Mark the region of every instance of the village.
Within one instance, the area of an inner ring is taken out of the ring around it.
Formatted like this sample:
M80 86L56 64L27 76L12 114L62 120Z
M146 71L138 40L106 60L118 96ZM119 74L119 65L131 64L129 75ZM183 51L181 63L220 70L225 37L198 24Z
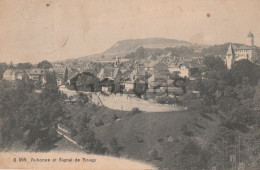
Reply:
M51 69L39 69L35 68L28 70L7 69L3 75L3 80L16 81L14 80L32 81L36 87L35 90L39 92L46 82L46 74L49 72L55 72L57 85L64 89L74 90L80 92L85 92L100 93L107 96L112 96L116 94L126 94L129 96L152 102L153 104L157 101L162 104L177 104L179 98L185 94L187 90L186 85L186 80L192 81L199 77L199 69L203 68L202 58L195 58L173 57L169 54L161 56L157 56L158 59L147 62L147 60L140 60L130 59L121 61L120 57L116 57L114 61L106 62L98 62L92 61L83 64L86 66L83 68L76 68L71 66L67 66L61 63L54 63ZM199 92L194 89L189 89L193 94L199 97Z
M77 61L66 65L62 62L55 62L46 68L16 69L9 68L3 73L3 80L16 81L14 80L32 81L35 86L35 91L40 92L46 82L46 74L49 72L55 73L56 82L62 92L66 93L69 90L79 92L88 92L94 94L100 94L108 98L110 96L112 103L105 106L112 108L114 104L113 100L117 100L121 101L122 105L116 107L116 110L124 110L124 108L131 111L129 104L129 100L125 100L126 96L131 96L132 100L130 102L136 102L136 104L144 102L144 105L148 105L158 103L160 104L181 105L182 96L188 93L192 96L193 101L199 102L200 92L194 85L197 81L201 81L206 78L205 66L203 63L203 57L193 56L194 57L180 56L176 57L170 52L155 56L154 54L145 58L136 58L122 59L116 56L110 61L102 60L91 60L83 62ZM253 62L257 60L257 55L255 50L253 34L250 32L247 37L245 45L230 44L225 58L222 57L229 70L234 62L242 59L246 59ZM93 102L99 104L102 102Z

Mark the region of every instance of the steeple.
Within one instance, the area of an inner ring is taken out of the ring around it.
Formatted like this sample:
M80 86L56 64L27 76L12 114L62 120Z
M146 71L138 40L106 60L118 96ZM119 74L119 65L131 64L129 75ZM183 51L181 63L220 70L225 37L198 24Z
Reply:
M229 55L234 56L235 55L232 44L230 43L229 47L228 48L227 54L225 55Z
M228 50L226 56L226 62L225 60L228 69L230 69L235 60L235 52L234 52L232 44L230 44L230 47L229 45Z
M245 44L246 45L250 46L254 46L254 35L250 32L249 32L246 39Z

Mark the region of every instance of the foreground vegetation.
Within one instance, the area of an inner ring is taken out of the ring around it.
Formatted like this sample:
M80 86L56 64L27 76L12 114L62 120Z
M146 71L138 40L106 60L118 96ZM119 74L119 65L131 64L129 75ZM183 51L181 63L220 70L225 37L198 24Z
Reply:
M49 73L47 76L47 82L42 90L40 94L34 92L34 86L32 82L25 82L17 80L16 82L9 82L4 80L0 82L0 90L1 88L0 101L1 99L0 106L1 121L0 123L1 127L0 140L1 145L0 146L2 150L7 150L12 147L13 144L18 142L20 146L22 146L33 151L44 150L48 150L51 148L58 138L56 130L57 120L63 117L64 111L61 105L63 98L56 85L55 77L54 73Z

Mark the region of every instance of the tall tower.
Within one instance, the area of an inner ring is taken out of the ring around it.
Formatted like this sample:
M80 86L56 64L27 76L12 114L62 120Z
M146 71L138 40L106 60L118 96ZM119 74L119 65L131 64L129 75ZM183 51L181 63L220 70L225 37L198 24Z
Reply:
M250 31L247 36L247 38L245 44L246 45L250 46L254 46L254 36Z
M230 69L232 65L235 61L235 54L231 43L230 45L227 52L226 56L226 60L225 61L228 69Z

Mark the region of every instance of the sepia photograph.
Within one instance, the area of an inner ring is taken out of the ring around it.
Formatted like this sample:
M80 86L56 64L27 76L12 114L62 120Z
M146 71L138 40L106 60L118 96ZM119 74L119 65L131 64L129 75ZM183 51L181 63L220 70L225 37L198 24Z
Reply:
M260 170L260 0L36 0L0 0L0 169L75 169L100 170Z

